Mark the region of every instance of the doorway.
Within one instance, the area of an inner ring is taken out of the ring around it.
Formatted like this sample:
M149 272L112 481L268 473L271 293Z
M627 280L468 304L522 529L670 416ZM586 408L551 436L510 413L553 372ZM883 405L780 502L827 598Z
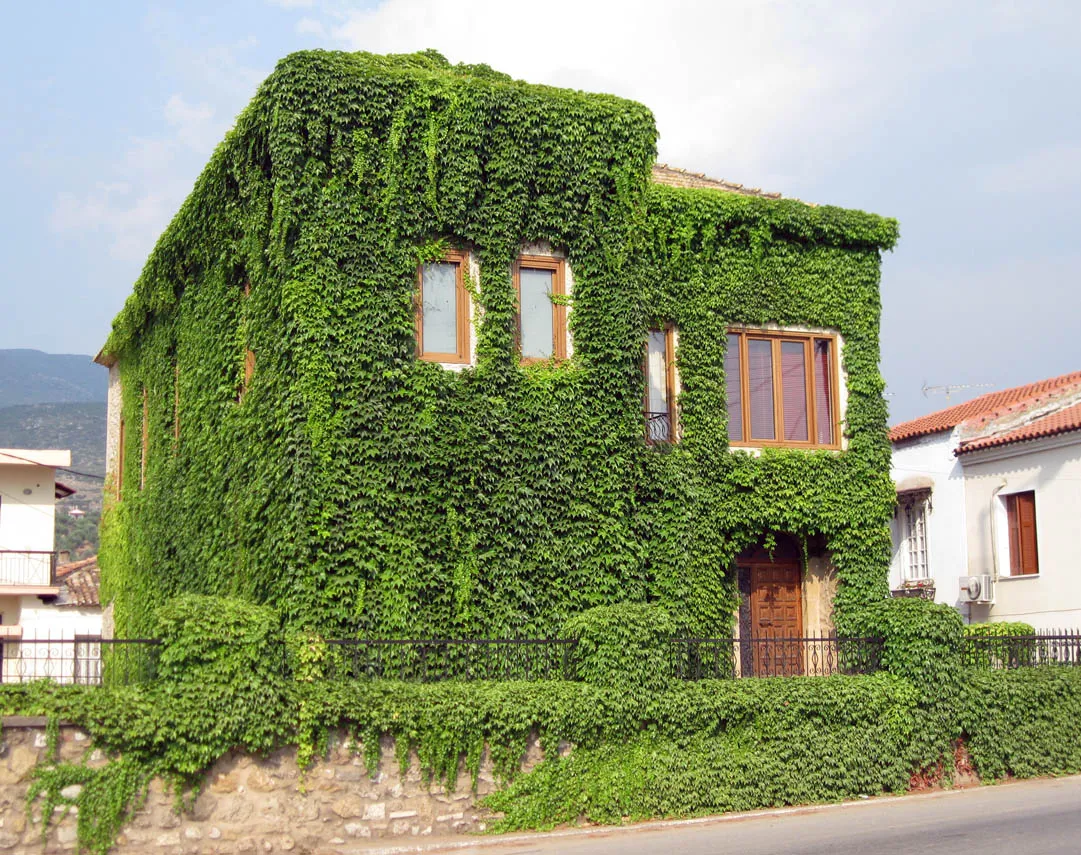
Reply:
M740 622L740 656L742 673L765 676L802 674L804 670L803 653L802 555L798 545L792 537L777 535L775 549L768 551L760 546L742 552L736 561L741 593Z

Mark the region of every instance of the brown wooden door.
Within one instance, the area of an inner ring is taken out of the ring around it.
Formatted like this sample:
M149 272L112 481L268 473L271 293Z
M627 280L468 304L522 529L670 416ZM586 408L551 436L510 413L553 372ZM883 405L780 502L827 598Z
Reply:
M754 652L754 674L771 675L803 674L802 645L797 640L803 637L801 575L798 565L752 565L750 601L751 635Z

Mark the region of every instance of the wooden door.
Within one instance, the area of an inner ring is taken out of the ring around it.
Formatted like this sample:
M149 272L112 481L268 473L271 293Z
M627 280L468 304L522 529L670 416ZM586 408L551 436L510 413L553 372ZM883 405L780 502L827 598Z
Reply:
M750 618L755 674L770 675L803 674L802 645L798 640L803 636L801 574L798 564L759 564L751 567Z

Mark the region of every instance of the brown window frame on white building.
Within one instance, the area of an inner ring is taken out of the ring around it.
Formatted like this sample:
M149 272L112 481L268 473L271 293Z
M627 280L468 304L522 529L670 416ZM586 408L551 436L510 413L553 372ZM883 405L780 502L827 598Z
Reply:
M733 447L778 447L835 450L841 449L840 375L839 370L838 338L835 334L732 326L728 331L728 346L725 361L729 423L729 444ZM758 380L758 387L751 385L752 348L759 359L767 351L762 345L768 345L770 378ZM806 438L799 437L800 419L786 419L796 400L802 400L802 420ZM786 364L799 351L802 362L792 380L786 384ZM819 359L820 348L825 348L826 366L822 371ZM768 395L763 395L759 387L765 382L769 383ZM770 422L768 432L762 422Z
M466 252L458 250L449 250L440 258L426 264L418 265L416 275L415 320L416 353L419 360L448 364L468 364L470 360L470 297L465 285L465 279L468 256ZM451 264L455 266L455 350L451 352L426 350L424 343L424 268L437 264Z
M516 260L513 267L513 282L517 301L515 349L519 357L520 364L529 364L553 360L557 362L566 360L568 356L567 308L562 300L566 295L566 275L564 259L552 256L520 255ZM548 356L526 356L522 354L521 270L543 270L553 272L550 296L560 298L552 301L552 353Z
M1035 491L1029 490L1002 496L1006 511L1010 577L1034 576L1039 574L1038 542L1036 514Z

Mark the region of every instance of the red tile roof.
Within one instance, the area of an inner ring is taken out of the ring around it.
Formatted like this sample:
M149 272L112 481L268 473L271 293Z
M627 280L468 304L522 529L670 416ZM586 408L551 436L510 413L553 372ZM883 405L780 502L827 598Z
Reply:
M63 588L58 606L91 607L100 606L100 575L96 555L83 560L59 565L56 569L56 578Z
M956 453L959 455L981 449L999 446L1021 441L1037 439L1077 430L1081 430L1081 402L1064 409L1048 414L1020 427L1000 434L978 437L962 442Z
M929 414L913 420L895 425L890 431L891 443L952 429L960 424L971 421L986 422L1010 412L1028 408L1045 401L1056 394L1081 386L1081 370L1030 384L983 395L961 404Z

